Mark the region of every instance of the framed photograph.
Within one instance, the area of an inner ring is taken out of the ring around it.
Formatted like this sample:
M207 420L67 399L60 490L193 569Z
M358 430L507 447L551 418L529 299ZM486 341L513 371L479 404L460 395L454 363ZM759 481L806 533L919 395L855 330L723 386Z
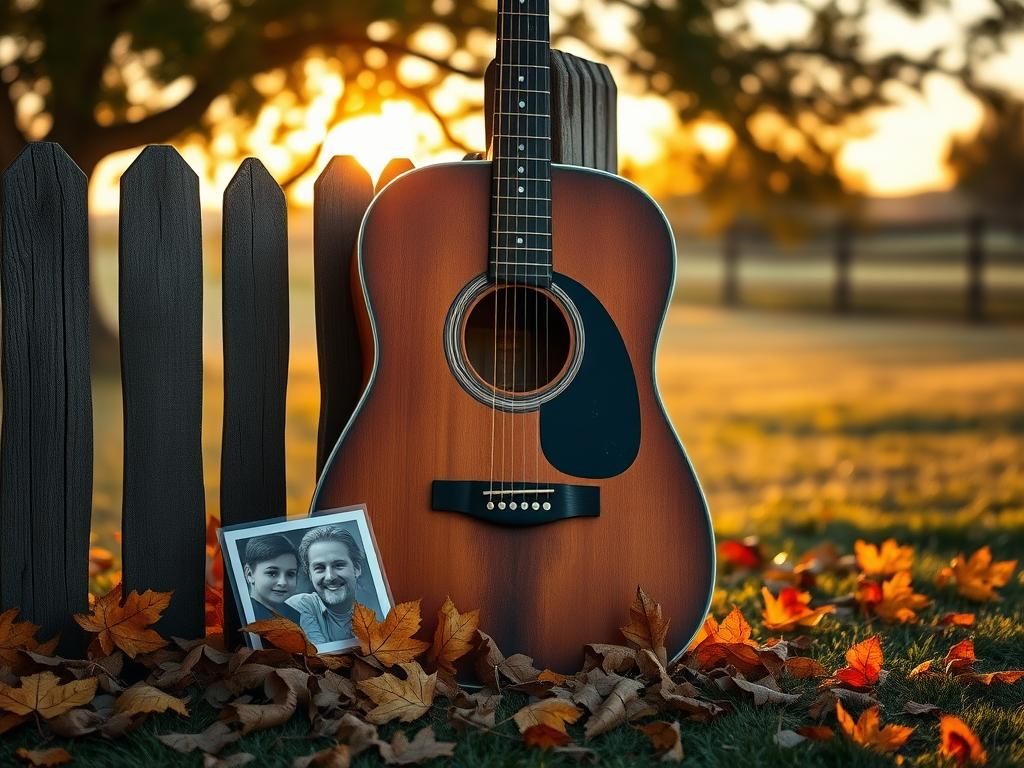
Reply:
M221 528L219 532L227 577L243 624L282 616L299 624L319 653L340 652L359 645L351 629L352 610L356 601L373 609L381 621L386 616L393 602L371 529L365 504L322 512L315 517L288 520L278 519ZM245 632L247 645L256 648L263 648L260 638Z

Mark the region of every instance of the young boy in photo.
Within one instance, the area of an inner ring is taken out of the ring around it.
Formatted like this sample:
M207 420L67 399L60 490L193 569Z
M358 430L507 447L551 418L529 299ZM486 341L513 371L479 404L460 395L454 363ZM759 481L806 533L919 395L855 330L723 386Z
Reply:
M280 617L299 623L299 614L284 602L295 594L297 585L298 557L295 549L285 536L276 534L250 539L246 544L243 560L245 577L247 581L256 621Z

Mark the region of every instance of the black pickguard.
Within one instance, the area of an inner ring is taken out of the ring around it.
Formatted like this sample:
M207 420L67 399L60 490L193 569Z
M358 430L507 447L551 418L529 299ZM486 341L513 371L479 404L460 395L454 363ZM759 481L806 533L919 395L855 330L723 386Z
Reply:
M561 472L581 478L606 478L620 474L632 464L639 451L641 432L639 397L631 360L615 323L596 297L582 285L563 275L557 273L553 279L569 296L582 317L585 339L584 353L580 369L567 389L557 398L540 407L540 425L542 449L547 460Z

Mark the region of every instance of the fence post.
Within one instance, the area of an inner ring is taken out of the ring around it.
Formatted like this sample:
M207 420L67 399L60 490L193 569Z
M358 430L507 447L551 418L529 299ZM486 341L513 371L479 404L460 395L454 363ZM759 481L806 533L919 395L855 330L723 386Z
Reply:
M726 306L736 306L740 303L739 290L739 228L734 223L725 232L723 238L723 278L722 301Z
M40 624L43 638L61 634L60 653L74 657L84 653L84 638L71 616L88 608L88 555L92 494L93 444L89 349L89 263L86 177L57 143L34 143L25 147L2 176L2 216L3 412L0 466L0 610L19 608L20 618Z
M224 192L222 235L224 391L223 432L221 456L221 522L224 526L286 516L287 509L285 461L285 411L289 350L289 326L287 216L284 192L258 159L245 158ZM224 640L229 649L238 644L240 621L227 588L224 603Z
M124 410L123 579L125 590L174 591L173 601L156 628L164 635L192 639L204 636L205 530L205 503L201 435L202 393L202 254L198 176L171 146L148 146L121 177L119 236L119 314Z
M984 248L985 222L983 217L979 214L975 214L967 220L967 271L966 306L968 319L973 322L980 322L985 319L984 304L984 282L983 277L985 257Z
M852 227L847 219L842 219L837 224L835 234L835 273L834 296L834 310L838 313L847 313L850 309L850 271L852 251Z

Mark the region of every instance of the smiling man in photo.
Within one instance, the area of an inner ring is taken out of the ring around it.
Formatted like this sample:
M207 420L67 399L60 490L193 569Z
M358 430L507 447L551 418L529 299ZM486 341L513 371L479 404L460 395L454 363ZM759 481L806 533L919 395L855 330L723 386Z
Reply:
M311 643L318 645L352 639L351 616L356 593L357 582L364 568L364 555L354 537L340 526L324 526L307 531L299 545L299 565L311 582L314 592L295 595L286 602L299 613L299 623Z

